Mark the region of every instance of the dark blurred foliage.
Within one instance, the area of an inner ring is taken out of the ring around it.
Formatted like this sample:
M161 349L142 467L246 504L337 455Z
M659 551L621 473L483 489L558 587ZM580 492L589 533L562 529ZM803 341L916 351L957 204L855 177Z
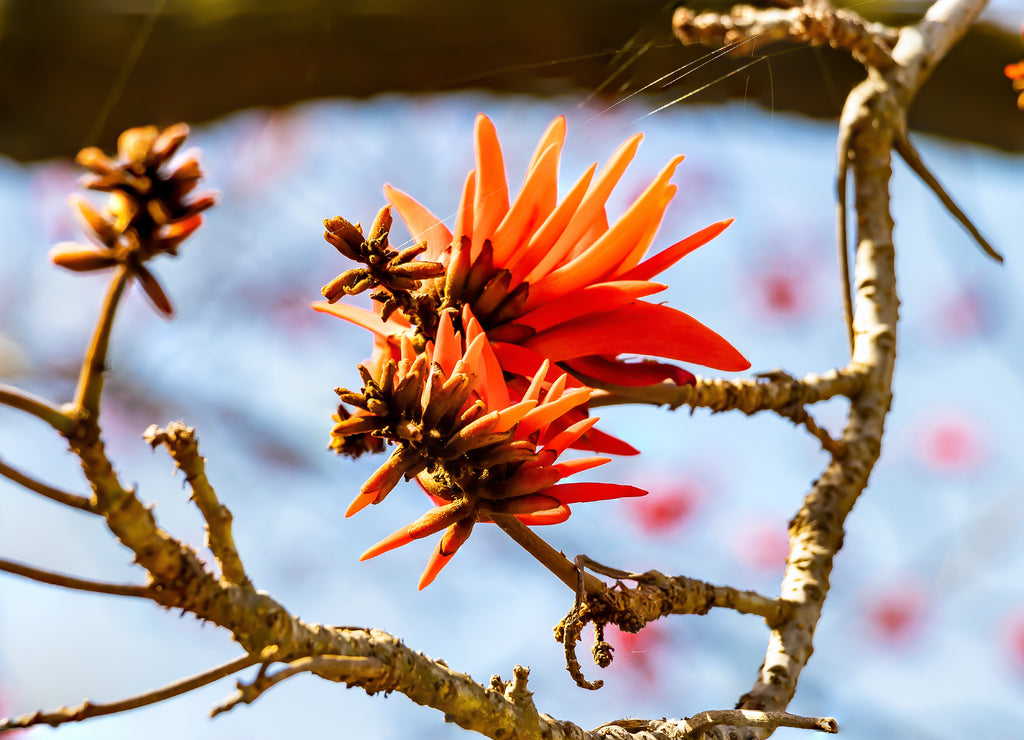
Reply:
M707 88L687 98L686 104L742 99L780 111L796 111L816 117L836 117L847 91L864 73L846 54L826 48L767 47L756 52L767 58L724 80L728 72L752 61L750 54L719 58L679 80L671 72L708 53L708 49L680 46L670 34L673 3L662 0L483 3L472 0L348 0L8 0L0 3L0 153L24 160L71 154L85 144L111 145L118 130L143 123L202 122L246 107L283 105L312 98L474 89L547 95L564 93L597 96L610 103L640 89L652 109L712 82ZM911 113L913 128L1015 151L1024 151L1024 127L1001 69L1024 55L1024 46L1016 32L978 24L935 73ZM924 8L892 0L857 3L857 10L876 20L899 23L913 20Z

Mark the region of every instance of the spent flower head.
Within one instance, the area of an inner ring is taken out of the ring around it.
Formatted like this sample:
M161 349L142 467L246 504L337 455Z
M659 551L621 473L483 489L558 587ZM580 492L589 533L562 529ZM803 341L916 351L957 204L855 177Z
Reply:
M169 163L188 135L189 127L182 122L160 131L155 125L129 129L119 136L117 158L113 160L96 147L82 148L75 160L92 173L84 177L81 183L84 188L110 193L106 205L99 210L81 196L73 196L72 202L93 244L60 243L51 250L50 257L54 263L73 271L91 271L123 265L131 272L155 307L166 316L173 315L173 308L162 287L144 263L160 253L176 256L179 245L199 227L202 221L201 212L214 205L216 199L211 193L192 194L202 174L198 161L189 157L172 169Z

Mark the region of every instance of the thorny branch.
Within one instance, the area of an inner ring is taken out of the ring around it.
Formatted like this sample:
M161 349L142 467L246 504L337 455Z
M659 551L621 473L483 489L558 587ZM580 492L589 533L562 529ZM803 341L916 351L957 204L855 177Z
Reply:
M153 447L163 444L183 472L192 490L192 499L200 510L206 522L207 544L219 563L223 577L230 583L241 584L248 583L243 564L235 545L231 527L233 518L229 509L220 503L205 473L205 459L198 454L198 443L193 429L179 422L169 424L167 429L160 429L154 425L145 430L144 439Z
M0 474L25 488L44 497L67 506L91 513L95 513L93 505L89 498L58 489L41 482L9 465L0 458Z
M149 598L151 594L150 589L144 586L113 584L99 582L44 570L9 560L0 558L0 571L24 577L38 582L69 589L103 594L144 598Z
M109 704L98 704L87 701L75 707L65 707L49 712L41 711L10 719L0 719L0 733L45 724L54 727L71 722L76 722L95 717L125 712L164 701L210 684L260 662L263 658L259 655L247 655L211 670L169 685L157 690Z
M813 651L813 636L828 589L833 559L843 543L843 523L866 484L879 454L884 425L891 403L898 313L889 193L891 154L904 132L907 108L930 72L982 10L985 0L938 0L919 23L901 29L891 55L895 65L869 64L867 79L850 93L840 123L840 240L845 240L845 168L853 172L857 221L856 310L853 316L853 363L869 370L864 388L851 397L851 408L841 441L843 456L835 458L816 482L790 525L790 553L780 595L793 606L787 618L773 628L766 655L753 689L742 697L738 708L771 711L784 710L793 696L802 670ZM733 737L731 729L718 727L714 737ZM743 737L766 737L770 731L751 731Z

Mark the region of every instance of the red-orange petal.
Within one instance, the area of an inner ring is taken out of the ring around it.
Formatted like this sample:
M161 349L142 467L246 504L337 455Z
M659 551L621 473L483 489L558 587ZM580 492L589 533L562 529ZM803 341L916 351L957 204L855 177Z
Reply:
M331 304L324 301L318 301L311 304L313 310L338 317L369 330L380 336L385 337L401 333L410 327L398 320L399 312L395 312L385 323L375 312L342 303Z
M494 125L486 115L479 114L476 119L474 129L477 181L474 203L473 237L474 243L473 260L477 257L484 241L491 238L495 230L509 209L508 187L500 145Z
M441 368L444 372L446 377L450 377L455 366L462 354L461 340L456 336L450 311L443 311L439 320L432 358Z
M492 342L492 348L502 368L509 373L527 378L535 378L546 357L520 345L503 342ZM547 382L552 382L565 372L556 366L550 364L545 380ZM583 383L569 376L567 383L569 387L582 387Z
M639 450L626 442L597 428L593 428L578 440L570 445L570 449L576 449L623 456L633 456L641 454Z
M717 236L735 221L730 218L711 225L683 239L618 276L617 279L626 280L648 280L659 274L673 265L687 255Z
M558 433L547 442L542 450L549 450L554 452L556 456L563 452L591 429L598 420L598 417L587 417L570 425L565 429Z
M696 381L696 377L686 369L671 364L648 360L628 362L605 356L593 356L578 357L564 363L573 372L588 378L615 385L636 387L656 384L669 379L677 385L693 385Z
M557 203L557 177L560 146L552 143L543 153L538 163L530 168L522 188L500 223L496 228L492 236L493 258L495 266L503 267L515 251L525 248L530 233L551 214Z
M541 526L557 524L561 523L567 520L571 514L570 508L566 505L562 504L556 508L538 512L516 515L516 518L521 522L529 526Z
M683 158L679 156L671 160L644 192L616 222L595 241L577 256L563 263L536 282L532 281L527 307L540 305L554 296L563 295L571 290L596 280L606 274L613 273L622 261L630 256L632 246L641 241L644 235L652 235L651 226L659 224L667 203L662 197L668 181Z
M473 517L467 517L448 528L442 537L438 547L433 550L427 565L421 576L418 587L421 591L430 584L468 538L471 533L475 521Z
M524 324L539 332L561 323L589 313L601 313L619 308L636 300L665 290L667 286L663 284L644 281L614 281L583 286L541 305L516 319L516 324Z
M539 140L528 166L528 171L533 170L538 164L544 153L550 146L554 145L560 150L564 143L566 132L566 120L564 116L556 116L551 122Z
M384 188L385 197L395 208L406 225L416 243L426 241L428 246L422 258L427 261L438 261L441 254L452 244L452 235L443 222L416 200L404 192L386 184Z
M531 273L528 279L531 284L531 295L527 305L535 305L533 297L533 284L560 264L565 256L590 229L595 218L603 214L605 204L611 192L634 157L641 141L643 134L636 134L625 141L614 153L587 191L565 229Z
M612 458L596 456L569 460L559 463L552 466L561 473L563 478L591 469L610 462Z
M474 218L474 202L476 190L476 170L469 173L465 182L459 208L457 213L453 237L459 239L464 236L472 241ZM470 263L476 256L471 253Z
M429 559L427 565L422 574L418 586L418 590L422 590L431 584L439 573L450 561L454 554L442 554L439 547L433 550Z
M616 355L626 353L648 355L689 362L727 371L741 371L750 368L750 363L725 339L687 314L667 306L638 301L615 311L581 317L539 333L525 342L525 346L556 362L589 355Z
M569 410L586 402L589 398L592 391L588 388L578 388L566 392L555 400L549 403L547 402L537 407L527 414L520 423L515 432L515 437L522 440L537 430L543 430L546 426Z
M631 485L595 482L579 482L573 483L557 484L546 490L545 493L556 498L564 504L569 504L628 497L635 497L647 495L648 491Z
M518 250L510 256L505 266L512 271L512 285L516 286L530 275L565 229L585 196L597 167L595 162L585 172L551 213L532 235L526 247Z
M414 539L408 532L410 526L405 526L384 538L366 550L359 558L360 561L364 561L412 542Z

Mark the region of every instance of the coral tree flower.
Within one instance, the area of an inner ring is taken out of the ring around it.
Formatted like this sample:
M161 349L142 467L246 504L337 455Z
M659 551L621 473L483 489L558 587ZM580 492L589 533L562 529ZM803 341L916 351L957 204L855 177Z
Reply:
M651 279L722 232L733 220L717 222L646 258L676 186L668 183L683 158L674 156L623 215L609 225L605 209L607 199L637 152L642 136L636 134L621 145L599 172L594 163L559 201L556 178L566 130L565 118L556 118L545 131L531 159L521 192L511 202L500 145L492 122L482 114L477 117L474 132L476 167L467 177L453 232L415 199L388 185L384 192L417 241L427 242L424 259L446 265L446 277L428 283L448 305L468 304L487 333L505 370L529 376L543 358L556 362L577 375L619 385L646 385L668 379L680 383L693 382L693 375L680 368L657 362L625 363L618 356L629 353L689 362L725 371L747 370L749 363L727 341L689 315L668 306L642 300L667 288Z
M184 124L177 124L160 131L154 126L127 129L118 139L118 156L115 161L93 146L79 151L75 161L93 173L82 180L85 188L111 193L108 204L100 211L83 198L75 197L72 201L89 236L96 245L60 243L51 250L50 258L56 264L74 271L90 271L124 265L129 269L155 307L165 316L173 315L173 308L162 287L144 263L158 254L165 253L176 257L178 246L202 224L201 212L215 204L215 198L211 193L189 198L202 174L198 161L191 157L171 170L169 162L186 138L190 129Z
M443 274L423 280L414 300L406 298L406 304L461 308L468 305L487 334L515 397L525 390L545 359L585 381L638 386L670 380L678 384L694 383L694 376L683 368L649 359L627 363L619 355L634 354L690 362L730 372L747 369L750 363L722 337L692 317L672 307L641 300L667 288L650 280L723 231L733 220L717 222L649 257L645 256L677 187L668 183L683 157L674 157L619 219L609 226L604 204L636 153L641 137L638 133L619 147L599 173L594 163L560 201L557 192L558 166L566 129L564 118L556 118L541 137L519 195L510 202L502 152L493 124L485 115L478 115L474 131L476 167L468 176L452 231L415 199L388 185L384 192L419 244L425 244L416 262L443 265ZM378 335L375 358L398 357L397 337L413 328L430 338L435 329L421 312L376 312L335 302L338 285L362 276L350 270L324 288L329 302L314 304L314 308L365 327ZM595 429L583 440L592 450L617 454L638 454L629 444ZM327 219L325 238L339 249L351 225L341 219ZM395 302L380 292L373 297L390 308Z
M416 478L436 507L368 549L360 559L371 558L417 539L444 531L420 579L420 590L429 584L468 538L475 524L497 514L513 515L527 525L562 523L570 515L569 504L645 494L644 490L632 486L607 483L561 483L569 475L604 464L610 458L595 456L557 462L562 453L592 427L597 418L583 418L567 425L558 422L589 399L591 388L569 386L565 372L547 382L550 363L546 359L520 400L512 401L500 364L471 308L464 306L460 317L465 330L457 333L453 321L458 313L452 308L441 313L435 341L428 341L420 354L407 334L402 336L399 359L387 359L375 374L360 365L365 387L359 393L339 388L341 399L359 411L335 425L331 436L345 438L368 432L395 445L391 456L366 482L345 513L348 518L369 505L381 502L402 479Z

